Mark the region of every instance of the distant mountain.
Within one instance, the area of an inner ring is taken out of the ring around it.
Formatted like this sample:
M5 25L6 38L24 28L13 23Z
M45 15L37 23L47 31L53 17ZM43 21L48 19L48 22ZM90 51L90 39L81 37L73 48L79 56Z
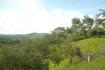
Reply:
M42 37L48 35L48 33L31 33L26 35L28 37Z
M45 36L49 34L47 33L31 33L29 34L16 34L12 35L8 34L9 35L1 34L0 35L0 43L13 44L11 43L15 44L13 43L18 43L20 40L32 38L40 38Z

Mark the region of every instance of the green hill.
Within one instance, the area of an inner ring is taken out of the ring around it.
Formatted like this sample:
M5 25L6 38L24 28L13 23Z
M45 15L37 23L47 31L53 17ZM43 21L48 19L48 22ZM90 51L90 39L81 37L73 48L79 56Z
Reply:
M86 61L82 61L78 63L70 64L68 59L66 59L59 64L60 65L55 66L51 65L53 66L50 65L51 69L50 67L50 70L105 70L105 56L100 56L95 58L89 63ZM77 47L80 47L82 52L84 53L88 51L95 52L96 52L103 48L104 46L105 48L105 38L89 38L91 39L87 39L76 42L73 44ZM75 61L76 61L75 57L74 60Z
M91 52L96 52L103 48L105 48L105 38L89 38L91 39L87 39L79 41L74 43L76 47L80 47L82 52L93 51Z

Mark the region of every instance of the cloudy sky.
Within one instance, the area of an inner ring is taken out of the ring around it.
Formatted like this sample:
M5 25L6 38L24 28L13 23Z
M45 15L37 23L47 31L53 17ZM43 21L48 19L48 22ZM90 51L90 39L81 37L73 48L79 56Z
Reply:
M105 0L0 0L0 34L25 34L34 32L45 33L51 32L54 28L62 26L65 27L69 27L71 24L71 20L73 17L77 17L82 18L84 14L85 15L89 14L90 15L95 15L95 14L98 10L99 9L104 9L105 7Z

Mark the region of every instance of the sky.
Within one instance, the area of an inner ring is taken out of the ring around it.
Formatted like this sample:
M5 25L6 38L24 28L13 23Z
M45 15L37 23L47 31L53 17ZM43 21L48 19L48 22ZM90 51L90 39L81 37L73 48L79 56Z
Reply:
M104 9L105 7L105 0L0 0L0 34L26 34L35 32L40 33L48 33L50 32L57 27L70 27L71 25L71 19L75 17L81 18L82 19L84 15L88 15L93 16L98 12L98 9Z

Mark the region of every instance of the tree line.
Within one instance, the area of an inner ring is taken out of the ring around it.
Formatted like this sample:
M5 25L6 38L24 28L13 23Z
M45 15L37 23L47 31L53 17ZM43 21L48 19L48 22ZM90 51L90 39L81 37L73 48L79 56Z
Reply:
M72 41L76 41L87 38L92 37L104 37L105 33L105 10L100 10L102 9L99 10L100 12L96 14L97 15L91 17L91 16L86 15L82 18L84 19L81 19L77 17L73 18L72 21L72 25L71 26L66 28L64 27L60 27L56 28L53 32L52 30L52 34L56 33L54 34L59 34L63 37L67 37L65 38L69 37Z

